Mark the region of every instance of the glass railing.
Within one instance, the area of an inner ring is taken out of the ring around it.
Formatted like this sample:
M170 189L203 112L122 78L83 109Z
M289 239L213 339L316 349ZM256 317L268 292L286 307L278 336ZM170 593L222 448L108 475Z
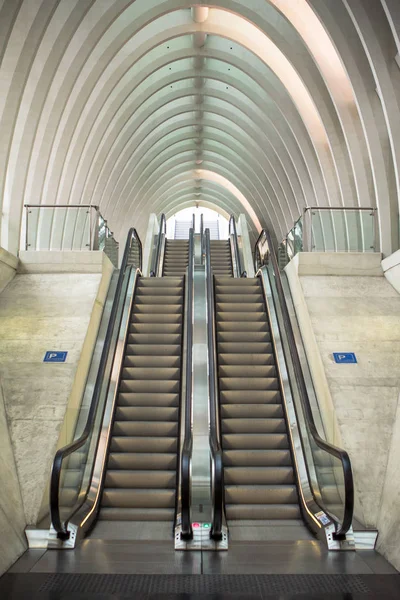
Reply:
M69 539L71 532L68 528L68 521L85 502L91 484L98 446L105 443L101 436L103 419L115 357L123 345L120 338L123 327L121 324L126 317L128 297L128 291L134 289L141 264L142 249L140 240L135 229L130 229L115 292L114 299L108 323L94 387L85 391L85 399L79 410L67 410L63 428L65 438L61 440L63 447L57 451L53 464L50 488L50 510L52 523L59 539ZM133 266L130 258L133 253L138 256L137 264Z
M324 207L307 207L302 215L296 222L282 243L286 251L289 260L299 252L379 252L379 245L377 225L377 210L373 208L365 208L361 207L355 208L340 207L336 208Z
M92 250L107 250L113 237L105 220L100 213L98 207L93 205L25 205L25 240L24 245L26 250L58 251L67 250L83 251Z
M341 540L351 528L354 500L353 478L350 460L346 451L335 446L327 440L322 425L322 421L315 398L310 398L294 332L286 298L287 291L284 289L276 255L268 232L264 229L257 244L261 249L254 255L259 258L256 266L262 265L258 273L262 279L271 319L271 326L276 342L282 346L283 356L278 354L280 374L282 379L287 409L290 413L292 404L294 419L291 423L291 435L299 434L299 444L295 443L296 451L302 450L301 455L304 459L305 465L303 472L297 459L298 475L308 512L324 525L324 513L335 523L334 537ZM307 490L311 492L307 500Z

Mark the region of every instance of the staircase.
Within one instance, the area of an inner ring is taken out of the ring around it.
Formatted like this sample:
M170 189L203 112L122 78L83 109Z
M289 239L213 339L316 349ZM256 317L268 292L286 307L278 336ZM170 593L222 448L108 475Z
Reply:
M203 226L204 230L209 229L210 233L210 240L219 240L219 222L217 221L212 221L208 222L204 222Z
M228 240L210 240L210 259L211 265L213 272L216 276L233 276L233 268L232 263L230 241Z
M163 276L171 277L184 276L186 273L186 269L188 265L189 255L189 240L172 240L166 239L163 268Z
M189 231L193 226L193 222L192 220L190 221L175 221L175 228L174 239L177 240L188 240L189 238Z
M122 374L118 392L118 396L99 518L103 520L142 521L172 521L175 514L181 370L182 324L184 289L184 277L166 278L139 278L130 320L129 335L125 352Z
M287 429L268 320L261 285L257 278L215 277L215 295L219 393L224 470L225 502L227 520L301 519Z

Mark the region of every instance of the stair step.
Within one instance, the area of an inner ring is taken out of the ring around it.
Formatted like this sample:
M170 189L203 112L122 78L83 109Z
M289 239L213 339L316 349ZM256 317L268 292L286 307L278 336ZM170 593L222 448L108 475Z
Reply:
M217 318L217 332L246 332L250 334L254 332L269 332L269 328L266 322L257 321L253 322L249 321L222 321Z
M297 490L295 485L241 485L237 486L231 485L225 485L225 500L226 504L294 504L298 502Z
M247 378L251 379L249 389L254 389L254 381L257 379L265 379L276 378L277 376L276 368L274 364L268 365L220 365L218 372L220 378L238 379L239 378Z
M218 342L218 353L223 355L228 354L239 354L243 353L248 354L252 354L260 356L268 354L272 354L272 344L269 342L266 343L262 342Z
M280 392L277 388L276 390L220 390L220 400L221 404L257 404L261 403L276 404L281 404L281 396Z
M142 522L155 521L173 521L175 513L175 508L124 508L102 507L99 514L99 520L114 521L138 521Z
M120 392L145 392L158 394L161 393L179 393L180 388L180 384L179 380L138 380L129 379L125 380L122 380L120 384Z
M291 466L274 467L256 466L236 467L225 467L224 472L224 480L225 486L242 485L248 486L261 485L282 485L289 484L293 485L295 483L293 469Z
M167 334L180 334L182 330L182 325L179 323L158 323L150 322L148 323L130 323L129 328L129 333L134 334L155 334L159 336Z
M105 488L103 492L102 501L102 506L106 507L119 508L175 508L175 489L156 489L152 488L142 489L129 489Z
M143 421L134 422L130 421L114 421L113 430L113 435L117 436L138 437L170 437L178 435L178 422Z
M146 470L152 469L155 461L159 469L166 470L170 470L176 473L177 457L176 453L116 453L112 452L109 456L108 465L108 469L113 469Z
M156 357L165 356L169 357L176 356L180 358L181 348L181 344L158 344L156 348L155 348L154 344L127 344L126 349L126 356L150 356L154 355L156 350Z
M284 414L282 404L223 404L220 408L221 417L223 420L244 419L251 417L253 419L276 419L283 418Z
M175 280L171 280L171 279L167 282L161 278L151 277L146 277L148 278L140 277L139 284L140 288L147 287L158 287L162 288L167 285L169 286L174 285L177 287L183 287L184 277L179 277L175 278Z
M223 460L225 466L234 466L238 467L243 466L261 466L265 467L282 466L292 466L292 461L289 449L284 450L272 449L265 450L259 449L256 450L253 449L249 450L223 450Z
M259 418L226 418L222 420L222 432L228 434L232 433L235 434L248 434L263 433L267 434L274 433L286 433L286 424L284 418L265 418L267 419Z
M164 355L160 356L156 353L152 355L133 355L125 354L123 366L133 368L149 368L156 370L159 368L176 368L180 369L180 363L181 361L180 356L168 355Z
M179 417L179 407L142 406L117 406L115 414L115 421L150 421L177 422Z
M251 343L260 342L267 343L271 341L271 336L269 332L248 332L244 331L232 332L226 332L222 331L217 333L217 340L218 344L226 342L245 343Z
M168 453L177 452L177 438L172 436L168 437L157 437L153 438L140 436L134 437L119 436L113 435L110 447L110 451L114 453L120 452L125 453Z
M282 433L272 434L246 434L243 433L239 434L222 434L222 445L224 450L233 449L248 449L250 450L255 449L289 449L289 442L286 434Z
M155 470L155 469L145 471L143 470L113 470L108 467L105 480L105 488L140 489L175 489L176 485L176 472L174 471Z
M130 393L128 392L121 392L118 396L118 406L125 406L129 407L133 406L170 407L179 407L179 393L159 393L137 392Z
M236 354L234 353L218 353L218 360L220 367L225 365L230 366L234 365L239 367L240 366L245 366L270 365L275 364L274 354L270 353L263 354L249 353Z
M226 516L228 520L258 520L262 521L280 519L291 519L289 520L301 519L301 514L298 504L248 504L244 505L238 504L226 504L225 507Z
M277 377L260 377L256 378L240 377L220 377L220 390L236 390L251 391L255 390L259 391L270 390L279 390L279 383Z
M122 369L122 380L157 380L155 381L163 380L168 381L172 380L175 381L180 379L180 367L160 367L155 369L151 367L126 367Z

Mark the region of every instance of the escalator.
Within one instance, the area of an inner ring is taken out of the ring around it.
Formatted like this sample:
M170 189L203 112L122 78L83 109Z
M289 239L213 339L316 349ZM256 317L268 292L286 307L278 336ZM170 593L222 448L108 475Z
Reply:
M186 348L191 347L193 267L194 246L192 229L188 240L179 241L179 253L165 245L165 217L162 215L156 249L155 270L165 276L143 277L140 270L142 253L140 241L135 230L131 230L127 241L91 404L83 432L71 443L57 452L53 464L50 499L52 530L50 547L73 547L92 530L98 519L106 525L100 531L111 531L116 521L124 522L126 530L136 531L133 522L171 522L171 537L176 519L187 524L184 534L190 537L190 515L191 415L187 390L191 388L191 365L186 356Z
M207 280L210 425L210 450L213 463L212 493L214 505L212 531L218 535L224 522L236 531L241 527L239 539L280 539L280 527L290 530L295 539L306 539L310 533L326 543L329 549L355 549L351 526L354 500L351 467L347 453L322 439L316 428L281 284L279 271L269 234L263 231L263 240L267 239L264 261L255 278L247 278L242 266L235 226L233 222L230 239L225 246L231 253L229 270L226 255L214 252L208 229L205 233L205 249Z
M176 501L179 420L184 289L184 278L142 278L138 282L130 319L129 331L118 394L110 447L99 518L105 520L173 521Z
M216 321L219 395L224 471L226 518L231 519L300 519L300 512L280 387L272 344L270 328L264 304L261 286L258 279L215 277Z

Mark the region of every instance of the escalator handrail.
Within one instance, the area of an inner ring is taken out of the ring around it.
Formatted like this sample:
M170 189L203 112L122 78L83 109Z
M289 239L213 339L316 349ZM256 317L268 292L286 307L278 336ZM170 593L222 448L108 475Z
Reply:
M305 419L309 430L316 445L320 448L341 461L344 475L344 487L345 491L344 512L344 516L336 535L345 535L351 527L353 517L354 503L354 486L352 470L350 458L346 451L326 441L320 436L316 427L298 352L294 334L286 301L276 254L273 245L271 236L268 230L263 229L260 234L256 243L255 252L257 252L261 239L265 236L268 246L269 258L272 264L279 301L284 323L285 331L288 339L291 357ZM259 269L255 263L256 271Z
M193 377L192 360L193 336L193 301L194 265L194 231L192 227L189 231L189 249L188 274L186 283L187 289L187 301L186 324L187 331L186 340L186 359L185 386L185 396L184 400L185 404L184 438L181 455L181 474L180 478L181 484L181 535L182 539L188 540L192 538L191 510L191 465L193 441L192 426L192 381Z
M236 223L234 215L231 215L229 222L229 231L230 235L233 235L234 250L236 257L236 262L238 277L242 277L246 275L242 270L241 260L240 256L239 249L237 234Z
M112 339L125 273L127 268L131 268L128 264L129 256L132 244L135 240L139 246L139 269L142 270L142 244L135 228L131 228L128 233L126 244L117 282L114 298L102 351L90 406L85 426L83 431L80 437L58 450L55 455L52 468L50 484L50 505L51 521L55 530L59 536L63 536L67 535L67 530L61 519L60 513L59 496L59 489L62 466L64 459L83 446L87 440L93 428L100 398L103 381ZM72 512L76 511L75 506Z
M210 249L210 232L208 228L205 231L206 288L207 300L207 324L208 358L209 400L210 405L209 410L210 427L209 438L212 466L212 498L213 510L210 536L214 539L219 541L222 537L222 533L224 502L223 459L220 432L219 406L217 398L216 357L215 312L213 275L211 266Z
M162 236L166 234L166 218L164 213L162 213L160 219L160 223L157 244L157 248L155 256L155 259L152 271L151 270L150 276L158 276L159 265L161 254Z

